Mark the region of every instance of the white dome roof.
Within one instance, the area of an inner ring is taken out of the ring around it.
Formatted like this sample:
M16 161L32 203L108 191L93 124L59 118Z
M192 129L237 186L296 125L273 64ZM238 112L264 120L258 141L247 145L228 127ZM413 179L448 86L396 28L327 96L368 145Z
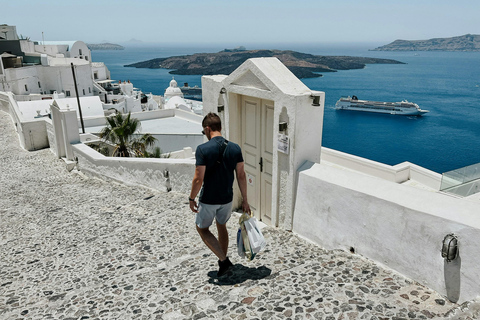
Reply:
M168 87L165 92L165 95L170 94L174 95L179 93L182 94L181 89L177 87Z
M175 79L172 79L170 82L170 86L165 90L165 94L164 95L165 101L167 101L171 98L177 96L183 98L183 94L180 88L179 88Z

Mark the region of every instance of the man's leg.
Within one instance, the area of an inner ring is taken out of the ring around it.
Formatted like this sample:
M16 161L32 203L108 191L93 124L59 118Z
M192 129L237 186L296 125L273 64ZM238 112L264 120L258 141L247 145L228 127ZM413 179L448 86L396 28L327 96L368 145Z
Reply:
M206 228L200 228L197 226L197 230L201 237L203 241L212 252L217 256L220 261L222 261L226 260L226 250L224 251L219 241L210 231L208 227ZM227 240L227 248L228 246L228 239ZM228 234L227 233L227 238L228 238Z
M229 242L229 238L227 229L226 224L229 220L231 216L232 202L225 204L220 206L216 214L216 223L218 234L218 240L222 250L226 257L227 255L228 248Z
M218 234L218 241L221 248L225 256L227 256L228 247L229 243L229 238L227 229L226 224L221 224L217 222L216 223Z
M220 277L224 275L228 271L232 264L226 255L228 248L228 233L226 228L226 224L231 214L229 211L231 207L223 205L218 206L206 205L200 203L199 208L199 212L196 217L196 228L203 241L207 246L218 258L219 271L217 272L217 276ZM209 227L213 221L214 216L222 221L217 222L217 228L219 235L219 240L210 232ZM219 226L219 222L224 225Z

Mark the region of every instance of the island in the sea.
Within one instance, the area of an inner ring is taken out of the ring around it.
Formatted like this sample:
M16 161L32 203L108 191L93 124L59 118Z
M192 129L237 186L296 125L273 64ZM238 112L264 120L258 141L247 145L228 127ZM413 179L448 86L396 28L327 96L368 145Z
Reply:
M389 44L374 49L371 51L480 51L480 35L465 34L467 35L447 38L437 38L426 40L396 40Z
M87 44L87 47L91 50L123 50L126 49L122 46L117 44L107 43L101 43L99 44Z
M320 77L322 72L335 72L339 70L359 69L363 68L368 64L402 64L403 62L389 59L343 56L322 56L303 53L292 51L270 50L245 50L225 50L215 53L199 53L191 55L170 57L166 58L158 58L146 61L125 65L125 67L147 68L154 69L159 68L168 69L172 69L171 74L189 75L202 75L229 74L233 71L248 59L259 57L276 57L299 78L309 78Z

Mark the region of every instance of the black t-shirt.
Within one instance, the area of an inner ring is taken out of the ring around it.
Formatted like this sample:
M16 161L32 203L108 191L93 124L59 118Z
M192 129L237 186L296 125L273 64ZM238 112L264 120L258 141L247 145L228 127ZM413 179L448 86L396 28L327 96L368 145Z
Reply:
M218 164L219 155L221 146L225 140L222 136L217 136L205 143L198 146L195 154L197 166L206 166L206 168L203 185L200 195L200 202L207 204L225 204L231 202L233 198L233 191L234 173L237 163L243 162L243 157L239 145L229 141L225 150L222 163Z

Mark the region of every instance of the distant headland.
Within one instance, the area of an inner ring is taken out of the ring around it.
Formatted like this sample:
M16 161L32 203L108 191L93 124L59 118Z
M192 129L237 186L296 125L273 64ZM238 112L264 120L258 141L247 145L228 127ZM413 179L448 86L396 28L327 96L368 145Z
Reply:
M122 46L117 44L107 43L101 43L99 44L87 44L87 47L91 50L123 50L126 49Z
M376 48L370 51L480 51L480 35L465 34L467 35L447 38L437 38L426 40L396 40L389 44Z
M269 50L245 50L242 46L234 49L226 49L220 52L214 53L199 53L191 55L170 57L166 58L158 58L146 61L125 65L125 67L146 68L154 69L159 68L168 69L172 69L171 74L189 75L199 75L230 74L247 59L259 57L276 57L299 78L308 78L321 77L320 72L335 72L339 70L360 69L364 68L367 64L401 64L404 62L388 59L369 58L342 56L323 56L307 54L293 51Z

